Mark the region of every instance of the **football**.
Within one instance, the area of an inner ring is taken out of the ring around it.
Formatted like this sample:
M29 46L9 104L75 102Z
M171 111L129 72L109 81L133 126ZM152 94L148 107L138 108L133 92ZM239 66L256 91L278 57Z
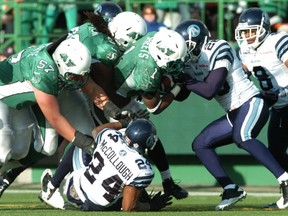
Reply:
M174 84L173 77L170 75L163 75L161 81L161 86L160 91L163 95L164 94L170 91L173 87L175 83Z

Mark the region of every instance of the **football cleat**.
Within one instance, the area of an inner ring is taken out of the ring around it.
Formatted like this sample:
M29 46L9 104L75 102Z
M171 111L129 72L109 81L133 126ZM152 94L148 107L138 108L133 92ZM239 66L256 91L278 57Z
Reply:
M5 179L1 178L0 181L0 199L6 189L9 187L9 183L7 179Z
M271 203L264 206L262 207L264 208L275 209L279 209L279 208L277 204L278 201L282 202L280 201L284 199L283 198L282 196L277 202Z
M59 188L56 188L52 185L51 180L53 176L52 177L52 173L50 169L46 169L42 174L41 179L41 189L42 189L38 197L41 201L46 203L46 204L58 209L65 209L66 202L65 201L59 190Z
M170 196L172 196L177 199L182 199L188 197L188 191L182 188L174 182L172 178L168 178L170 179L165 179L165 180L162 184L164 191L165 195Z
M283 180L281 184L280 185L280 190L282 194L282 197L275 203L274 203L264 206L264 208L281 209L286 209L288 206L288 180L284 181Z
M230 188L224 189L224 192L220 195L222 196L222 200L215 208L215 210L222 210L227 209L227 208L232 206L239 201L245 198L246 198L247 194L244 190L236 185L235 184L234 188Z

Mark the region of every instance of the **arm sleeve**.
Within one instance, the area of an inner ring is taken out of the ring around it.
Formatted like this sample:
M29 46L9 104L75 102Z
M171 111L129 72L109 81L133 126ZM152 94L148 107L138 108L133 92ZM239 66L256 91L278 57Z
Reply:
M199 81L189 82L189 79L186 84L186 88L191 91L192 91L197 94L204 98L209 100L213 99L222 87L226 79L228 73L227 68L223 67L219 68L211 71L207 77L204 81Z

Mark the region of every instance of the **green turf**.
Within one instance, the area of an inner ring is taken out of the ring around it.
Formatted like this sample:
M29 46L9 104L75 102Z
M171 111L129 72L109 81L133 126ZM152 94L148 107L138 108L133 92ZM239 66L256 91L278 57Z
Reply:
M283 215L288 216L288 210L266 210L261 207L264 205L273 202L278 199L275 197L261 197L249 196L249 192L247 197L244 201L239 202L229 210L221 211L215 211L214 208L216 204L220 201L220 197L215 195L211 196L189 196L188 198L181 200L173 200L173 204L159 212L145 212L129 213L129 216L133 215L142 216L155 216L166 215L164 216L191 215L207 216L211 215L232 216L248 216ZM125 214L124 212L89 212L91 213L70 210L66 211L53 209L38 200L37 195L39 194L35 193L5 193L0 200L0 212L1 216L48 216L55 215L59 216L94 215L107 215L115 216Z

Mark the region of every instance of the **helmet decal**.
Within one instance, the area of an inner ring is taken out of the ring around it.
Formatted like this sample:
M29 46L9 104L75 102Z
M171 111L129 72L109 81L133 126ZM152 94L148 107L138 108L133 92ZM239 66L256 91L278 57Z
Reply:
M67 67L71 67L76 66L72 60L70 59L66 53L62 53L61 55L60 53L60 57L64 60L63 61L66 65Z
M192 24L194 25L190 25L187 29L187 33L188 31L191 36L192 37L196 37L200 35L200 31L201 31L199 27L199 26Z
M176 52L174 51L168 47L165 47L161 46L161 44L158 46L156 46L158 50L159 50L167 56L170 56L174 54Z
M143 36L144 35L140 35L140 34L135 32L131 32L131 33L126 34L131 38L135 40L137 40Z

